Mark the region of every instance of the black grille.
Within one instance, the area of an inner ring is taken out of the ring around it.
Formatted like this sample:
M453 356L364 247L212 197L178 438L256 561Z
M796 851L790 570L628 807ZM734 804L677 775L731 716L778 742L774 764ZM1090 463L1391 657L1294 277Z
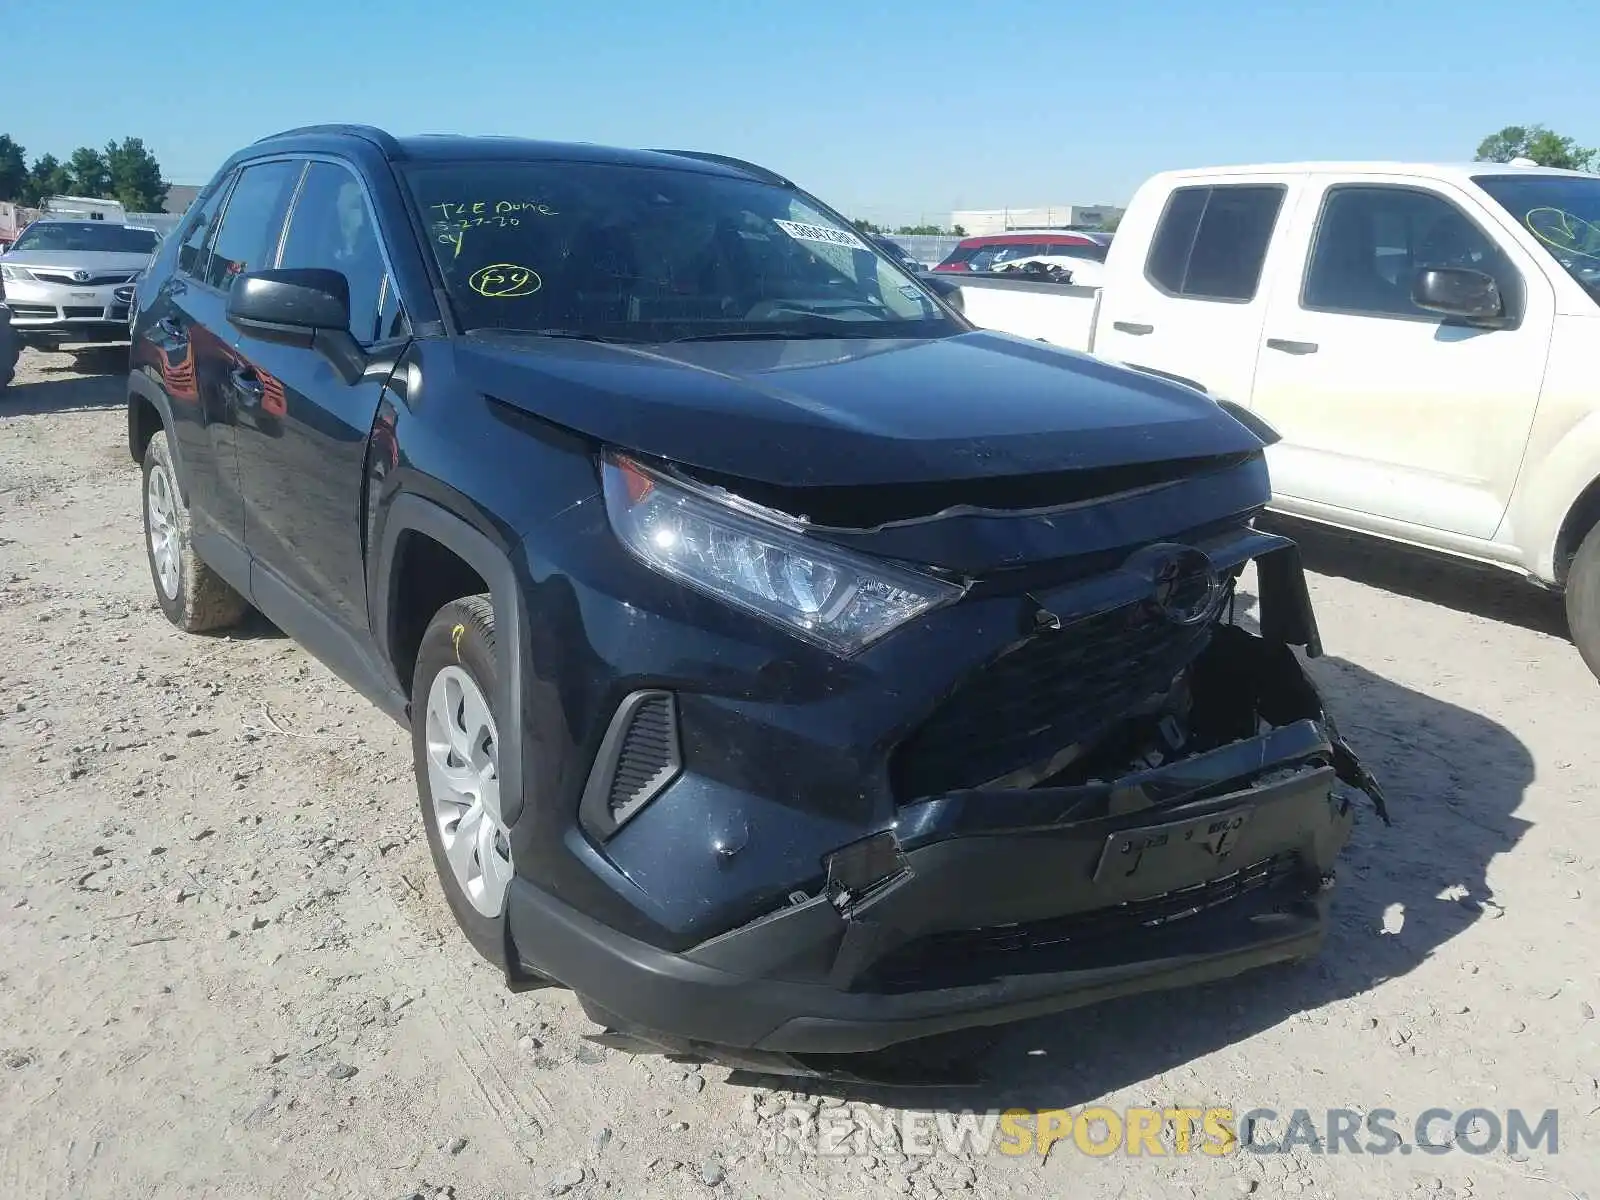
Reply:
M34 268L31 272L38 281L55 284L81 287L96 286L113 283L125 283L134 278L135 273L123 272L96 273L85 279L74 279L71 273L43 271Z
M1210 636L1210 625L1182 626L1169 621L1142 603L1098 614L1037 635L1004 654L963 683L899 749L894 760L895 789L902 800L983 784L1015 771L1047 760L1055 753L1104 733L1143 700L1168 688L1178 673L1200 653Z
M102 316L104 312L104 306L67 306L62 309L66 318L97 318Z
M56 318L58 309L51 305L11 302L10 306L14 315L29 317L41 317Z
M608 795L608 803L613 817L618 820L648 799L676 773L679 758L675 717L670 696L657 692L643 698L634 711L619 751Z
M1056 947L1087 949L1148 929L1158 928L1220 908L1251 894L1283 886L1300 874L1298 853L1287 851L1238 869L1209 882L1110 907L1030 923L938 933L915 940L881 960L872 970L872 980L880 986L910 985L958 966L965 975L978 976L1004 972L1006 956Z

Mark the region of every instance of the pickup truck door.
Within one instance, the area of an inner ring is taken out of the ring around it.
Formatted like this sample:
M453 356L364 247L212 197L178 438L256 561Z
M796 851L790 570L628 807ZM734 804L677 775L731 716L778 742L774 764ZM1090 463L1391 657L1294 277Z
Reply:
M1280 246L1273 232L1288 221L1297 193L1280 177L1229 176L1227 182L1179 186L1168 193L1148 239L1139 234L1140 216L1131 211L1109 256L1092 349L1098 357L1167 375L1198 385L1219 398L1248 402L1267 305L1265 280L1273 279ZM1141 262L1118 250L1149 244Z
M1268 452L1276 508L1354 528L1451 546L1492 539L1508 507L1535 412L1554 322L1554 294L1544 274L1511 239L1499 236L1495 217L1469 193L1448 183L1377 176L1318 180L1285 237L1301 267L1286 270L1271 297L1250 404L1284 439ZM1495 275L1512 318L1503 328L1476 327L1421 310L1410 299L1412 279L1423 266L1463 266Z

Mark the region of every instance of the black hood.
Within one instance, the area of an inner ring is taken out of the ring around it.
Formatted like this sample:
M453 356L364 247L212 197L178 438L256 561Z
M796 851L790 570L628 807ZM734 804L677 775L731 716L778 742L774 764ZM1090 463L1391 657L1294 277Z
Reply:
M929 340L712 341L641 347L480 333L457 342L460 369L488 397L608 443L725 477L796 489L865 487L1045 475L1176 460L1252 455L1262 442L1205 397L1189 389L1091 358L1010 336L982 331Z

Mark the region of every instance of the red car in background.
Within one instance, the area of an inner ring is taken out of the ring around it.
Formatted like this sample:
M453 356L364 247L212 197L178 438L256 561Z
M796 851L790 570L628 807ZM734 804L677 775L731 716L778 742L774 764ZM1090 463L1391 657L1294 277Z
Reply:
M1104 262L1110 239L1110 234L1056 230L1052 231L1015 231L1004 234L974 236L962 240L948 256L933 269L937 272L989 272L1007 261L1044 255L1060 255L1086 258L1099 262Z

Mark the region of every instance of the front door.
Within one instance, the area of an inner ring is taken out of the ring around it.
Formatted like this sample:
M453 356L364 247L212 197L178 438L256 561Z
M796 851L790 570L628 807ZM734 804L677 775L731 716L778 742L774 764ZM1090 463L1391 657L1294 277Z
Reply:
M1340 182L1309 198L1293 236L1306 266L1274 294L1262 338L1251 405L1284 439L1267 452L1278 507L1356 527L1396 534L1411 526L1486 542L1493 537L1507 508L1536 408L1554 320L1554 295L1542 273L1514 246L1501 249L1488 218L1469 197L1432 185L1401 186L1379 179ZM1493 274L1515 319L1512 328L1475 328L1420 309L1411 302L1411 281L1427 266L1465 267Z
M363 500L367 447L386 380L381 370L348 382L319 351L243 336L234 344L236 381L241 396L239 441L241 485L245 501L245 540L253 561L252 592L286 589L320 616L336 623L346 645L364 646L370 632L366 600ZM349 284L353 336L366 350L380 353L403 344L404 319L399 315L372 210L357 176L343 164L311 161L290 215L277 266L318 267L341 271Z

